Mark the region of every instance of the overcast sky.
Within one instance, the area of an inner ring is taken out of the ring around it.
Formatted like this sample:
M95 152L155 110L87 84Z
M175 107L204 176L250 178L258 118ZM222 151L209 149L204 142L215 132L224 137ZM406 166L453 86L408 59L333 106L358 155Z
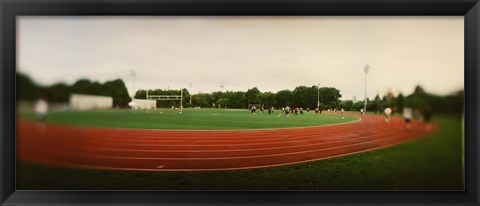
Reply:
M120 78L124 80L130 92L140 89L172 89L187 88L193 93L225 90L234 91L243 91L256 86L262 91L292 90L299 85L311 86L319 83L323 87L335 87L341 91L342 99L363 99L365 82L364 66L370 64L370 71L367 76L367 96L373 98L378 92L381 96L388 90L410 94L419 83L430 93L445 94L464 88L464 17L251 17L61 17L18 17L17 68L32 77L36 82L45 85L61 82L71 84L82 77L101 82ZM134 85L130 70L134 70L136 74Z

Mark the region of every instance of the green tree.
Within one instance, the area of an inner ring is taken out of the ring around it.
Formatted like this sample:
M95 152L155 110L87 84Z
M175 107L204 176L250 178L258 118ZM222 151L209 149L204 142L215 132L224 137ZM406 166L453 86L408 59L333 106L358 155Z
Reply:
M99 91L96 92L91 90L90 86L92 83L90 80L86 79L79 79L81 80L77 80L72 86L72 90L70 90L74 93L83 94L95 94Z
M389 107L391 106L388 105L388 101L386 96L383 96L381 102L382 108L382 112L384 108Z
M375 97L373 104L374 106L374 110L376 114L379 113L381 112L379 111L381 111L383 107L381 103L382 103L380 97L378 93Z
M183 105L185 107L189 107L190 105L189 103L190 99L190 95L189 91L185 88L181 89L184 91L182 91Z
M464 90L460 90L460 91L455 92L443 98L445 100L436 100L443 102L441 110L440 108L435 108L436 110L440 112L444 112L460 114L464 113L464 103L465 95Z
M340 99L342 96L339 90L335 88L331 87L322 87L324 88L320 88L320 102L327 106L329 108L337 108L340 102L341 102Z
M246 108L246 103L245 105L246 99L246 97L245 92L237 91L235 92L229 92L227 93L227 97L229 101L229 107L234 108Z
M276 95L274 93L270 92L263 92L265 93L261 93L258 97L260 102L265 106L276 106Z
M146 99L146 90L137 90L134 96L135 99Z
M257 87L253 87L255 88L248 89L245 95L246 95L246 98L248 102L248 104L258 104L259 102L258 96L259 96L261 92L259 91Z
M307 108L307 107L312 108L316 107L317 99L317 91L316 86L309 87L303 86L298 86L293 90L292 95L292 99L293 97L292 103L296 106Z
M392 93L394 92L388 91L385 95L383 99L385 107L389 107L392 108L392 109L396 107L396 99L394 94Z
M219 108L222 108L229 107L229 99L227 98L221 98L217 100L216 103Z
M26 75L17 72L17 89L18 90L17 98L21 100L28 100L30 101L42 96L46 97L49 102L68 102L71 94L73 93L95 95L109 96L113 98L113 107L125 107L131 99L123 80L119 79L108 81L103 84L86 79L80 79L70 86L64 83L56 83L50 86L39 86L35 83Z
M364 101L356 101L353 105L353 110L355 111L359 111L364 108Z
M218 100L226 97L225 93L221 91L219 91L211 93L212 102L216 103Z
M349 111L353 110L353 101L351 100L344 100L346 101L342 101L340 105L340 107L345 109L345 110Z
M446 102L442 102L442 98L436 95L431 94L426 92L419 84L415 88L413 93L405 98L405 102L406 102L413 107L418 108L424 108L432 106L432 105L437 108L442 107L444 106L440 106Z
M71 94L70 87L64 83L57 83L45 89L46 93L47 100L50 102L65 102L65 103L69 101L70 95Z
M113 99L113 106L116 107L126 107L129 101L130 102L131 101L131 97L129 96L128 91L122 79L115 79L117 80L109 81L105 82L102 86L104 88L100 91L102 91L103 95L111 96ZM94 83L93 85L89 87L96 87ZM98 94L101 92L97 93Z
M420 85L417 85L414 90L414 94L421 94L425 93L425 89Z
M397 112L402 113L403 111L404 105L405 107L404 97L402 93L401 93L397 96L395 104L396 110Z
M322 103L319 104L319 109L320 111L327 110L328 109L327 105L326 105Z
M197 106L205 108L211 107L211 106L213 102L211 97L210 94L206 93L201 93L193 95L192 96L192 102L194 106Z
M292 100L291 102L292 96L292 92L289 90L282 90L278 92L277 92L276 96L277 106L278 107L292 106Z
M28 75L21 73L17 72L16 75L16 98L17 100L28 101L33 101L39 98L41 89Z

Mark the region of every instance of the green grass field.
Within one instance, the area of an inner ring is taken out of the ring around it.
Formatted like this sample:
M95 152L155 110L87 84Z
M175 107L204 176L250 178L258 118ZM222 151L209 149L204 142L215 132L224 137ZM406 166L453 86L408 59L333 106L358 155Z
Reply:
M261 190L463 190L463 143L461 119L461 115L436 115L433 120L440 128L439 132L407 143L384 149L342 157L288 166L238 171L206 172L153 172L111 171L58 168L20 161L17 162L17 189L22 190L48 189L115 190ZM317 118L313 116L282 118L277 121L287 121L296 118ZM260 115L253 115L246 113L244 120L251 118L264 118ZM48 117L51 122L60 121L55 119L55 113ZM194 113L185 112L183 117L175 116L173 118L183 118ZM76 123L82 122L80 119L70 120ZM212 118L221 117L220 113L215 117L212 113ZM242 121L242 126L250 123ZM218 128L228 128L224 125ZM266 122L269 117L265 114Z
M306 112L302 115L291 115L287 118L285 115L277 116L282 113L278 109L274 114L263 113L251 114L247 110L213 109L185 109L180 116L179 110L174 110L166 109L164 110L151 110L147 111L141 110L133 110L129 112L126 110L109 110L75 111L49 112L47 119L48 122L58 124L68 124L99 127L128 128L163 129L183 129L206 130L239 129L285 128L288 127L299 127L325 125L342 123L359 120L353 117L346 117L343 120L339 115L325 114L317 115L312 111ZM34 112L20 111L20 119L35 119Z

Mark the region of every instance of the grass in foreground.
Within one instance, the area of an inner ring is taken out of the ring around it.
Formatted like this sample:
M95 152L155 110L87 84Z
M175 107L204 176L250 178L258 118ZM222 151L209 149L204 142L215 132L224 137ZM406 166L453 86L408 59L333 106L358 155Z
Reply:
M148 112L143 110L136 110L128 112L127 110L103 110L50 112L47 118L47 122L58 124L65 124L85 126L121 128L169 129L183 129L206 130L213 129L217 130L228 129L251 129L274 128L299 127L335 124L349 122L358 120L358 118L352 117L346 117L343 119L338 115L325 114L317 115L311 111L302 115L291 115L288 118L278 110L274 114L263 113L252 114L245 110L213 109L187 109L180 115L178 110L149 110ZM31 112L20 111L19 114L20 119L35 120L35 115Z
M186 190L462 190L463 186L462 143L461 116L437 116L434 120L440 126L440 131L424 138L389 148L338 158L330 159L308 163L272 168L225 172L146 172L104 171L77 169L69 169L44 166L20 161L17 165L17 190L53 189L66 190L71 189L94 190Z

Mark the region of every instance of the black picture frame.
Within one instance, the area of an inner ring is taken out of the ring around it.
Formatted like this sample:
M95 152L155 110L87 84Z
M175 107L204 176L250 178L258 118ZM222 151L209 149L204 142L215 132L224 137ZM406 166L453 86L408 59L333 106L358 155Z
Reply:
M479 93L480 7L479 0L299 0L278 0L274 1L260 0L227 1L223 0L119 0L94 1L88 0L0 0L1 50L0 61L1 65L0 74L1 91L0 100L1 104L0 135L0 201L1 205L146 205L350 205L354 204L365 205L377 204L384 205L479 205L479 180L478 175L479 159L479 109ZM449 16L456 15L465 17L465 162L465 191L459 191L329 191L311 192L301 191L297 192L281 191L208 191L118 191L15 191L15 108L16 16L22 15L192 15L366 15L414 15Z

